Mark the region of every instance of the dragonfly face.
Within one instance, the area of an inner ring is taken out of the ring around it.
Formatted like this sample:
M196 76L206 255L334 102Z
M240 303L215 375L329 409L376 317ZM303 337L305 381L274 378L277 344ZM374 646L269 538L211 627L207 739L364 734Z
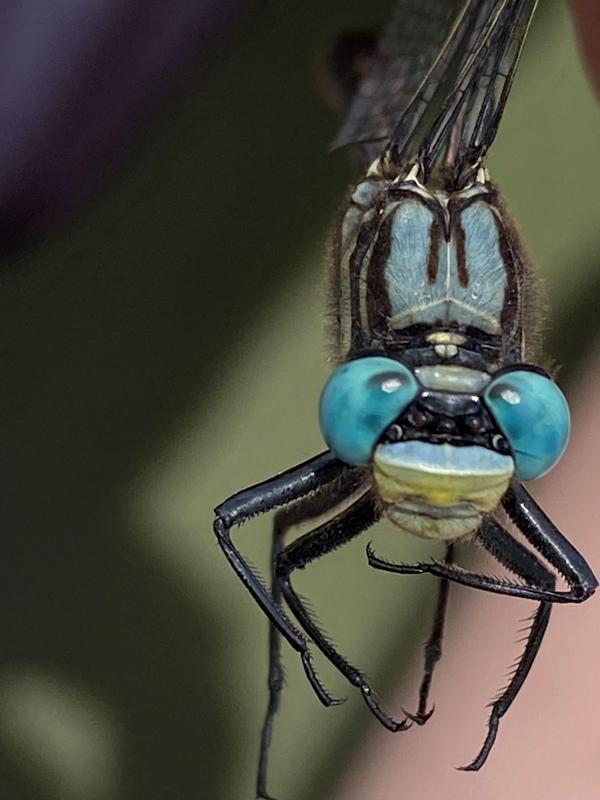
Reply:
M411 368L401 361L375 355L350 361L338 368L325 386L320 403L321 430L330 448L346 464L371 467L374 485L387 517L397 526L417 536L454 540L477 531L484 516L498 506L513 476L535 478L551 468L563 453L570 431L569 407L560 389L544 373L524 368L510 368L495 375L482 371L446 363Z

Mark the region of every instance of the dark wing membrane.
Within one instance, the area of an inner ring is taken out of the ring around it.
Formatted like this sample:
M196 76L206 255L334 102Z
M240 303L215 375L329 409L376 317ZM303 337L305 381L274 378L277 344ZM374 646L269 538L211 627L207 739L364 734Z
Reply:
M426 174L443 163L454 166L459 172L478 164L494 141L512 84L527 33L538 0L505 0L489 11L486 20L480 14L470 40L470 52L458 76L453 90L447 97L438 116L424 138L420 155Z
M414 158L418 149L417 141L424 136L422 121L431 104L430 122L435 119L435 108L440 106L449 92L453 91L454 81L464 74L472 60L479 45L489 34L507 0L472 0L463 5L450 30L442 49L431 70L420 85L410 103L397 120L389 145L395 161L401 163Z
M404 121L403 137L407 139L419 122L453 56L477 4L475 0L398 0L393 18L378 42L376 53L365 77L360 84L347 116L333 144L334 148L355 144L361 144L369 162L377 157L390 139L400 120Z

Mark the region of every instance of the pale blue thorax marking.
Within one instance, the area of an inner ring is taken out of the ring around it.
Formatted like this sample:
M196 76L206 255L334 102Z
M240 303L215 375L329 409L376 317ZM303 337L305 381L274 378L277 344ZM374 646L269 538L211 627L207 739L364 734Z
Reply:
M418 200L406 199L396 208L391 233L390 251L385 272L391 307L390 327L398 329L417 323L446 325L453 322L476 327L492 334L499 334L501 330L500 320L507 284L506 268L500 250L494 210L484 200L476 201L460 214L460 223L464 232L468 282L466 286L461 285L459 276L456 238L453 231L449 237L443 235L439 246L436 280L430 284L427 273L427 265L431 243L431 227L435 218L433 212ZM442 204L445 198L438 193L436 200Z
M425 387L439 391L461 392L471 394L479 394L490 381L490 375L482 371L457 365L437 364L439 365L426 365L417 367L414 371L420 383Z
M460 192L459 197L465 199L481 196L461 211L458 221L464 233L468 282L466 286L460 285L456 235L449 228L450 222L448 208L450 195L442 190L430 190L415 180L407 179L399 185L415 197L391 199L380 209L376 208L378 200L394 182L374 178L370 176L356 186L342 225L340 257L340 281L338 305L342 321L339 346L343 354L350 346L350 316L352 276L351 260L361 229L375 217L379 218L378 232L357 268L355 290L358 294L361 327L366 333L370 329L367 306L369 289L368 270L374 245L385 221L393 217L389 256L384 270L391 310L389 327L397 330L416 323L445 326L454 323L476 327L488 333L497 334L501 333L501 317L507 286L506 268L500 249L496 210L487 202L488 186L478 180ZM427 268L431 244L431 227L436 218L443 227L439 248L435 282L429 283ZM437 204L441 213L435 214L425 203Z
M469 277L469 284L464 290L463 302L484 313L494 330L488 332L500 333L500 320L508 282L505 263L500 248L496 211L482 199L470 205L461 213L460 221L465 234L466 246L466 261Z
M391 233L390 251L385 270L385 275L392 314L391 327L400 328L421 320L423 310L437 303L438 296L444 297L445 292L438 284L429 284L427 274L427 265L431 243L431 227L435 216L420 200L403 200L395 209ZM444 269L439 270L445 281Z

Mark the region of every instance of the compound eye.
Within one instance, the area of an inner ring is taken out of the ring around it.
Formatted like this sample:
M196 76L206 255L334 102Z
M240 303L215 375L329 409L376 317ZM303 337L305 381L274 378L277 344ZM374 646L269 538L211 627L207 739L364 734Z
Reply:
M386 357L373 356L350 361L338 367L328 380L323 390L320 401L320 425L323 437L331 450L340 460L353 465L364 465L369 463L376 444L380 437L415 398L419 390L418 382L409 368L394 360Z
M488 384L484 393L484 399L497 424L509 443L515 463L515 476L525 480L538 478L554 466L566 448L570 432L570 412L565 396L552 380L536 372L525 370L514 370L502 374Z

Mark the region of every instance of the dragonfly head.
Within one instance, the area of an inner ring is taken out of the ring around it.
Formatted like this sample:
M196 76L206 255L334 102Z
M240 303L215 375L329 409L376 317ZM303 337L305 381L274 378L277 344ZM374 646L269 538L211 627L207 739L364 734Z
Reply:
M341 460L354 465L371 465L375 487L389 517L398 526L416 535L432 538L455 539L476 531L484 515L496 509L513 475L524 480L541 476L554 465L565 449L570 427L568 406L562 393L548 376L534 368L520 366L492 374L464 367L442 365L413 368L390 357L370 356L345 363L332 374L324 389L320 406L321 429L329 447Z

